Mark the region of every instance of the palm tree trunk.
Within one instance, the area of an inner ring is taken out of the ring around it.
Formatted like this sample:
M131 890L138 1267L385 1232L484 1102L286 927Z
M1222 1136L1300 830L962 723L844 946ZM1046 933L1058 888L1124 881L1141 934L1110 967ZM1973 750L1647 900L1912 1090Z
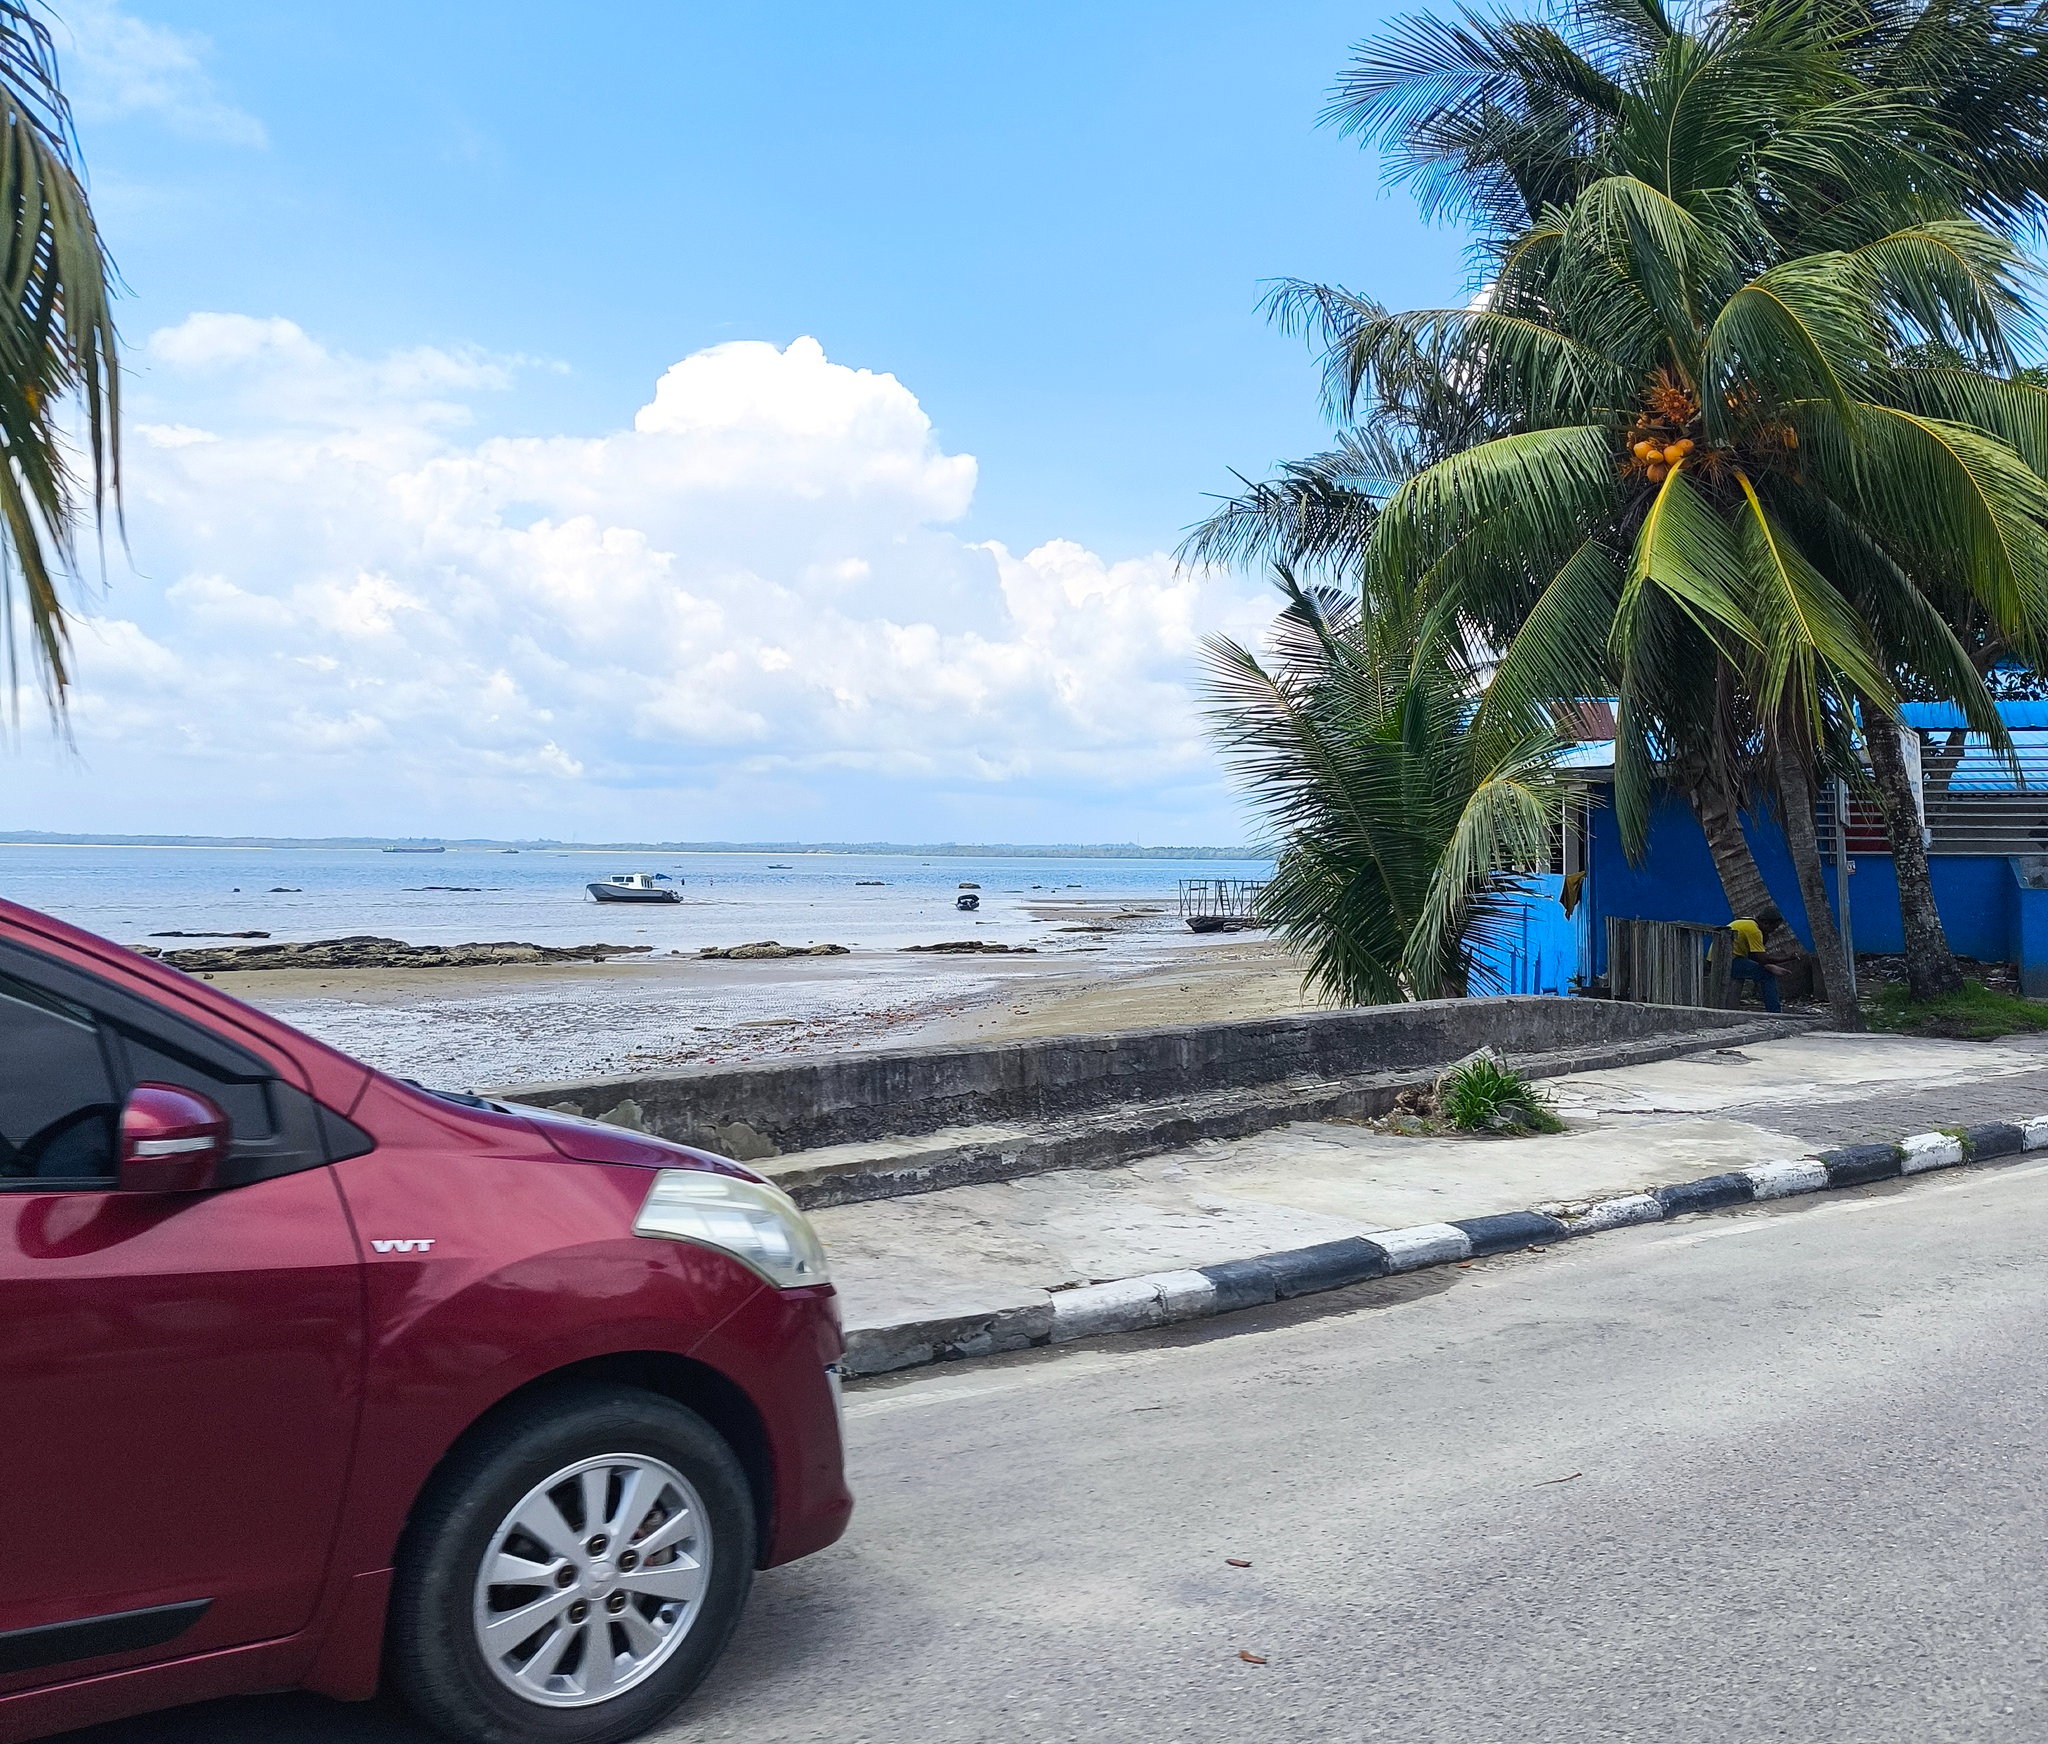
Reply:
M1733 918L1753 918L1776 907L1742 827L1740 796L1745 786L1745 759L1739 750L1744 734L1736 719L1741 678L1727 659L1717 659L1711 759L1692 763L1697 778L1687 795L1705 837ZM1764 928L1766 949L1781 959L1800 958L1811 977L1815 961L1781 914L1777 924Z
M1687 796L1705 837L1733 917L1752 918L1776 906L1742 828L1738 803L1726 786L1711 780L1702 787L1689 792ZM1804 952L1796 934L1781 917L1777 926L1766 931L1766 944L1777 946L1781 954L1787 947Z
M1864 731L1892 852L1899 898L1910 999L1920 1003L1962 990L1963 982L1933 897L1921 817L1896 722L1866 698L1861 705Z
M1799 749L1782 734L1777 744L1780 802L1786 833L1824 980L1832 1020L1837 1028L1854 1032L1862 1025L1834 916L1828 903L1814 823L1813 796Z

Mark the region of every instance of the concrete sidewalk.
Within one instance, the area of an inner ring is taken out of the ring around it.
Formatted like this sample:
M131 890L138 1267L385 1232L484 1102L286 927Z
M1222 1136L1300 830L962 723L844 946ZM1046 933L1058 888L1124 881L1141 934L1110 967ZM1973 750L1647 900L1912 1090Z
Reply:
M2048 1042L2032 1039L1983 1044L1815 1033L1548 1082L1568 1132L1514 1140L1407 1137L1348 1122L1300 1124L1233 1141L1208 1141L1111 1169L1075 1170L816 1211L813 1218L829 1249L850 1331L1020 1308L1079 1285L1206 1265L1417 1225L1614 1198L1652 1185L1801 1156L1815 1143L1850 1142L1886 1127L1889 1135L1981 1119L1984 1104L2048 1106Z

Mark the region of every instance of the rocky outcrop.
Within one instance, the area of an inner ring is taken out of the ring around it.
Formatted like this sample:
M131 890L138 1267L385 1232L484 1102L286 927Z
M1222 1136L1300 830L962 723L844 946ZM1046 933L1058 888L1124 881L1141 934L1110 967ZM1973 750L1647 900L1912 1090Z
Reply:
M464 967L602 961L610 957L650 953L652 946L601 944L556 948L521 942L469 943L449 946L413 945L396 939L359 935L322 941L171 950L137 947L141 952L185 971L209 973L246 970Z
M849 954L849 947L836 944L825 944L806 946L787 946L771 940L728 947L707 947L699 950L699 959L736 960L777 959L801 956L825 956Z
M211 931L172 930L152 933L150 938L203 939L267 939L272 936L267 930ZM146 951L151 951L151 947L142 947Z
M902 947L903 951L955 954L1036 954L1036 948L981 940L958 940Z

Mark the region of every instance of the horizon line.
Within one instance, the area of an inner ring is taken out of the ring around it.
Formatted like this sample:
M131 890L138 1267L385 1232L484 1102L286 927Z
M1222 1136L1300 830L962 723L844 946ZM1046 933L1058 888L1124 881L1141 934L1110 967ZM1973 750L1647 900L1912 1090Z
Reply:
M741 853L832 854L1262 860L1271 857L1248 847L1122 843L931 843L759 841L578 841L555 838L463 838L432 836L294 836L135 834L110 832L17 830L0 833L0 846L73 846L373 850L386 848L509 851Z

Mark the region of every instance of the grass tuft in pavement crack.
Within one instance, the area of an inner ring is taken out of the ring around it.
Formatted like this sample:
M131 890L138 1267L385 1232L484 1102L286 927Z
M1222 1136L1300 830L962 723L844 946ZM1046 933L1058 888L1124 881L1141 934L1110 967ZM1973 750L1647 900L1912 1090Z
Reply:
M1437 1103L1442 1116L1460 1131L1561 1133L1566 1128L1553 1111L1548 1097L1504 1062L1483 1055L1456 1067L1446 1074L1438 1088Z

